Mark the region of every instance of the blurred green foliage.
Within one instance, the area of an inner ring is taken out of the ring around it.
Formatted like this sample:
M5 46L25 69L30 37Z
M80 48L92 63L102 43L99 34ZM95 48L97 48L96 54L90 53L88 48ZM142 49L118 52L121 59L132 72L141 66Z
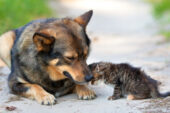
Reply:
M46 0L0 0L0 34L1 34L6 31L12 29L16 28L25 24L32 20L37 18L50 17L52 14L52 12L50 8L48 7L47 2Z
M170 0L147 0L152 3L153 7L153 11L154 17L158 20L160 24L160 28L161 34L163 34L169 41L170 39Z
M170 0L150 0L151 3L153 3L154 9L154 15L158 18L160 18L166 14L170 14Z

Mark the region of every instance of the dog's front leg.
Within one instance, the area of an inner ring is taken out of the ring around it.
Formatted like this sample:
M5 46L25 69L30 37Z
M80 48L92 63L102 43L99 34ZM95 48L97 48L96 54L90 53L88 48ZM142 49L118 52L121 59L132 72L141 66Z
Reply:
M95 91L93 91L88 88L86 87L88 86L82 85L76 85L75 90L76 94L77 94L79 99L86 100L94 99L96 96L97 95L93 92Z
M36 84L24 83L14 83L11 88L12 92L18 95L19 95L29 98L36 100L39 103L45 105L51 105L56 104L57 101L56 101L55 97L51 94L47 92L40 86Z

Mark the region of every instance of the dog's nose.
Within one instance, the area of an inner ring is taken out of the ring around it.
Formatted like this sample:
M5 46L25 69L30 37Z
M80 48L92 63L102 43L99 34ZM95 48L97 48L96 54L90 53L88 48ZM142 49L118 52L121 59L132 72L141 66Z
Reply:
M91 81L94 77L91 75L86 75L85 78L86 82L87 82Z

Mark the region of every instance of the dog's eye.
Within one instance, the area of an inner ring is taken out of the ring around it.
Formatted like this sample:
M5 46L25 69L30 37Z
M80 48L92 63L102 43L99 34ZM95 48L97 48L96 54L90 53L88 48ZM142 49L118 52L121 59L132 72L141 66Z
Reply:
M75 57L66 57L66 59L70 61L74 61L75 59Z

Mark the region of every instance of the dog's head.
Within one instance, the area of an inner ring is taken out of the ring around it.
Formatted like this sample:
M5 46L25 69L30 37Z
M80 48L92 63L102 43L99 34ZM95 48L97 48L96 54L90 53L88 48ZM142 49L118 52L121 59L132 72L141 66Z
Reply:
M80 84L83 83L90 81L93 77L86 63L87 55L88 57L89 51L90 41L86 33L86 27L92 15L92 11L90 11L74 19L67 18L63 18L63 19L50 22L46 25L42 25L40 29L34 34L33 39L34 44L39 55L41 55L43 62L45 62L47 67L47 71L51 76L52 79L57 80L67 77L71 79L75 82Z

